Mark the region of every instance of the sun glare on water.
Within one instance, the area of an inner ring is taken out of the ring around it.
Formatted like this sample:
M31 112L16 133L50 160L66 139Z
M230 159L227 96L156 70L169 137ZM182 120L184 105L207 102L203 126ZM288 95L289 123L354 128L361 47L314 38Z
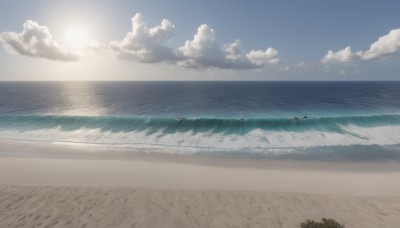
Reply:
M66 31L65 35L65 39L66 45L70 48L79 50L87 47L89 43L89 39L87 31L81 27L73 27Z

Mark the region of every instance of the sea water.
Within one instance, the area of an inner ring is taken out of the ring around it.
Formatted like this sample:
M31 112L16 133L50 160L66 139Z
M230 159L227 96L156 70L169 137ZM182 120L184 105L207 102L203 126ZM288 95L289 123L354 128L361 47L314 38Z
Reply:
M378 160L393 161L400 160L400 82L0 82L0 140L15 140L28 142L59 143L87 147L123 148L136 151L149 152L172 153L257 159L343 160Z

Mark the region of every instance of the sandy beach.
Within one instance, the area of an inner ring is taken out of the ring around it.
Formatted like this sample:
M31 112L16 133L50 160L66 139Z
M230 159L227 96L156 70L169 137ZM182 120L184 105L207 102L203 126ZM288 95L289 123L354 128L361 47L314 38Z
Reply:
M111 154L97 149L83 152L79 147L67 147L63 145L47 145L47 150L43 150L42 145L36 145L26 148L24 154L12 152L16 148L4 143L1 148L0 167L0 227L296 227L307 218L319 220L323 217L333 218L342 223L347 227L396 227L400 222L400 182L400 171L396 162L370 163L272 161L235 160L161 154L141 153L132 153L126 157L126 151L115 151ZM58 151L50 156L50 151Z
M2 227L299 227L298 224L307 218L318 219L322 217L332 217L349 227L397 227L400 222L400 197L363 197L326 195L298 193L215 190L184 190L162 189L91 187L39 187L1 186L0 191L1 196L0 201L1 211L0 218Z
M0 2L0 228L259 228L395 228L400 228L400 1L170 1L152 0L86 1L72 0L4 1Z

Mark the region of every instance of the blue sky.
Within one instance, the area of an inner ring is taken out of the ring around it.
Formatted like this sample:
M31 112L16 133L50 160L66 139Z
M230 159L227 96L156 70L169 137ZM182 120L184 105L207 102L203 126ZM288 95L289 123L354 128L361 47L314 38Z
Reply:
M175 0L169 1L100 0L72 1L63 0L55 1L46 0L29 1L16 0L0 2L0 25L1 41L4 47L0 51L0 80L399 80L400 24L400 1L323 1L319 0L299 1L230 1L226 0L212 1L208 0L202 1ZM79 28L82 34L76 31L70 28Z

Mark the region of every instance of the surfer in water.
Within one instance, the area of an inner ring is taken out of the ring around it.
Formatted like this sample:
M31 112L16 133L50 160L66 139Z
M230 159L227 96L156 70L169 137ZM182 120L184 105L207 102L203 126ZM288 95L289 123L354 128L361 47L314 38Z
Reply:
M295 120L297 122L303 119L307 119L308 117L307 116L303 116L303 118L301 118L301 119L296 116L292 119Z
M185 119L186 121L186 118L182 116L177 116L176 119L180 122L184 121Z

